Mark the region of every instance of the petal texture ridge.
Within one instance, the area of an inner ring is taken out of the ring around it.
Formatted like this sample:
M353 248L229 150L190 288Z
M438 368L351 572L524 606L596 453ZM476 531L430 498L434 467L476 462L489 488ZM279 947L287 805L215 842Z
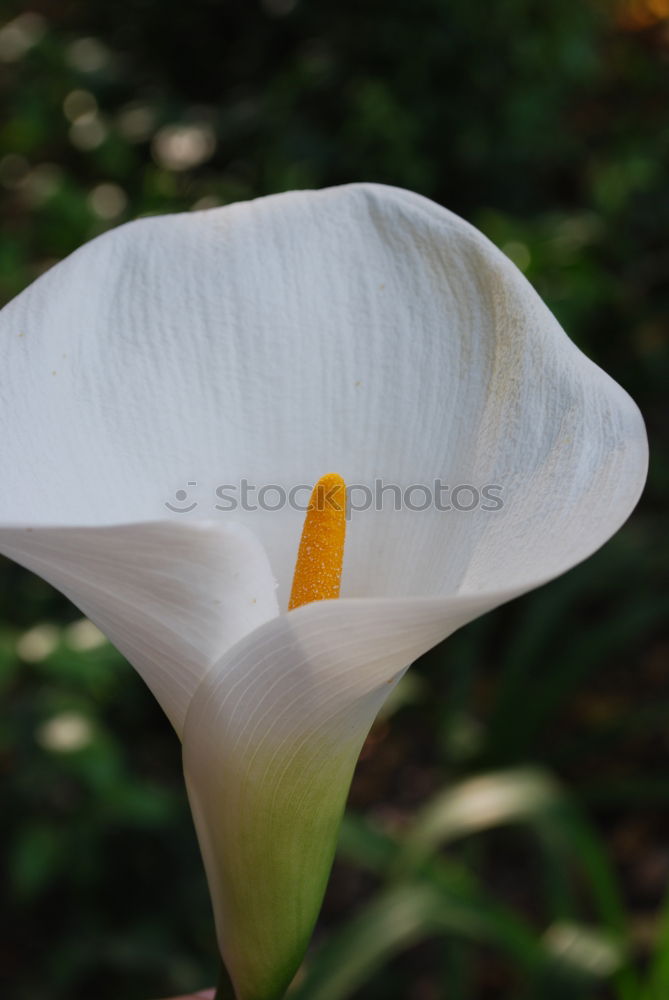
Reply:
M428 600L404 602L319 601L276 618L239 643L206 676L191 703L183 736L184 769L193 813L212 896L221 951L240 1000L273 1000L283 996L301 961L319 909L333 857L341 817L358 753L376 714L408 663L442 636L449 613Z
M267 552L279 586L279 605L286 606L303 517L297 505L276 503L277 493L240 504L239 484L308 489L328 467L373 492L366 509L349 522L344 594L349 597L424 596L513 585L522 588L563 571L601 545L628 515L644 482L647 458L643 421L627 394L578 350L512 262L467 222L420 196L383 185L357 184L319 191L292 192L202 212L137 220L95 239L45 274L0 312L0 340L3 359L0 524L95 526L184 518L164 505L186 482L196 482L198 505L189 519L237 520L251 529ZM480 491L491 484L501 487L502 510L487 510ZM234 511L215 491L234 486ZM435 480L450 488L437 505ZM377 484L390 486L378 503Z
M229 646L278 613L274 581L265 552L249 530L233 523L226 526L213 522L174 523L168 522L73 528L0 528L0 547L4 551L64 592L111 640L142 675L180 736L191 697L209 668Z

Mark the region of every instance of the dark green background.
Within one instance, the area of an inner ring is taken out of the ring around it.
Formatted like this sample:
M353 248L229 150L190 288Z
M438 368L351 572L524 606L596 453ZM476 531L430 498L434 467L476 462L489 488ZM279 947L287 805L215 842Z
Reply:
M638 511L619 535L583 567L469 627L419 663L401 704L373 731L355 782L342 847L299 997L431 1000L547 1000L554 997L666 1000L669 995L669 739L669 642L660 630L667 611L667 558L659 518L669 488L664 413L669 325L669 23L660 0L489 0L279 0L224 2L197 0L45 0L33 4L1 3L0 70L0 296L6 301L55 261L105 228L140 214L191 209L287 189L370 179L412 188L444 204L481 228L521 266L577 343L637 399L648 422L653 460L647 492ZM0 567L0 744L3 922L0 969L10 1000L143 1000L201 986L214 978L215 956L207 896L181 781L178 743L145 688L109 645L77 650L76 610L41 581L5 561ZM416 816L439 791L481 773L511 768L512 786L522 765L542 769L561 783L560 801L455 840L419 861L401 861ZM85 731L79 749L55 750L49 721L73 714ZM201 145L200 162L177 162L185 143ZM413 914L401 934L401 912Z

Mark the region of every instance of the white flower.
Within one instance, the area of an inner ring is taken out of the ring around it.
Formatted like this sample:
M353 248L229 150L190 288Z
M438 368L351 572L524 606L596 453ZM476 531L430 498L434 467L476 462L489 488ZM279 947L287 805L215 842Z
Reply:
M379 708L408 664L463 623L569 569L605 542L630 514L643 485L648 457L639 410L620 387L578 351L514 265L471 226L420 196L388 187L360 184L322 191L290 193L210 211L137 221L100 237L48 272L0 313L2 345L0 550L62 589L142 673L182 739L187 783L214 904L220 946L241 1000L281 997L303 955L322 897L350 779L363 740ZM501 485L504 503L501 511L365 511L350 519L341 599L286 610L302 520L298 509L217 511L217 484L311 484L331 470L353 483ZM189 482L198 505L187 513L172 513L164 504Z

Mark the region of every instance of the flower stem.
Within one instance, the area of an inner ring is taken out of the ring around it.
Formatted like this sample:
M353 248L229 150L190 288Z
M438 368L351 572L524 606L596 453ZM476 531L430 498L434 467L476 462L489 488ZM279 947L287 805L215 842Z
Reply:
M236 995L230 978L225 965L221 962L217 989L215 995L214 1000L236 1000Z

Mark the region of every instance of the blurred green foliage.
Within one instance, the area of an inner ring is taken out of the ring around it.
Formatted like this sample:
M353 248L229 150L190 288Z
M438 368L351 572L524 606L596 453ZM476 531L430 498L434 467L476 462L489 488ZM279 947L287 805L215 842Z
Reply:
M504 0L483 6L463 0L192 0L40 1L30 7L6 0L0 6L0 297L6 301L49 265L108 227L141 214L201 208L294 187L372 180L411 187L457 211L485 231L524 270L576 341L637 398L648 421L654 457L645 501L621 534L589 562L554 583L467 628L422 660L370 737L356 778L334 878L296 1000L403 998L411 1000L600 1000L667 1000L669 987L669 643L661 628L667 612L667 555L658 522L669 488L663 396L667 383L669 231L669 7L660 0ZM0 972L11 1000L140 1000L194 988L214 978L215 952L207 896L180 775L179 747L162 715L124 660L49 586L7 562L0 567L0 749L4 928L0 941Z

